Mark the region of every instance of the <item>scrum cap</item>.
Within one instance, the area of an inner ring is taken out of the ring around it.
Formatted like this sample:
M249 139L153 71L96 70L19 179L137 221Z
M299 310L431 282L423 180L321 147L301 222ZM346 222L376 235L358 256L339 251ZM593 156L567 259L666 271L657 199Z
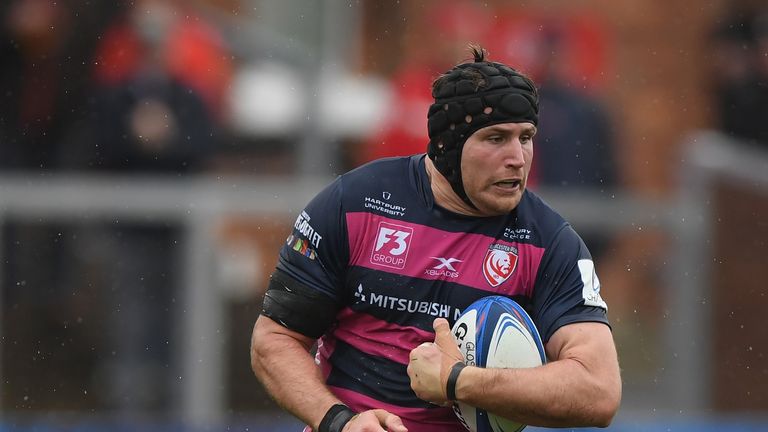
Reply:
M428 110L428 132L430 140L427 153L437 169L449 182L456 193L472 208L476 208L467 195L463 186L460 162L463 147L469 136L479 129L496 124L528 122L538 125L538 94L534 84L529 78L508 66L500 63L485 61L483 49L473 49L474 62L460 64L442 75L433 86L432 95L435 101Z

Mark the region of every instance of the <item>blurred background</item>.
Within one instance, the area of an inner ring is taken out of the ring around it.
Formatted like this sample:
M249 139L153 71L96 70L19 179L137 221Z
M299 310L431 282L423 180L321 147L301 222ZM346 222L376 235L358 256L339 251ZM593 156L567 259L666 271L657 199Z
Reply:
M78 0L3 0L0 4L0 431L86 431L111 430L190 431L299 431L302 426L270 400L250 371L248 352L250 332L279 249L303 205L333 177L373 158L424 152L431 79L468 57L467 43L482 43L493 60L506 62L531 75L540 86L542 114L531 187L569 219L585 239L595 257L623 369L624 400L611 431L768 431L768 176L768 7L764 1L736 0L515 1L165 0L104 1Z

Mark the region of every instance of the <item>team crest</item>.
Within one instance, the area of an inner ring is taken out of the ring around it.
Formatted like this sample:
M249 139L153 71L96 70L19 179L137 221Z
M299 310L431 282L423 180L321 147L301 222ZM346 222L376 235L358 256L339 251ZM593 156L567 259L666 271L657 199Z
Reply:
M518 259L518 251L515 247L497 244L490 245L483 261L483 273L487 281L492 287L496 287L507 280L515 271Z

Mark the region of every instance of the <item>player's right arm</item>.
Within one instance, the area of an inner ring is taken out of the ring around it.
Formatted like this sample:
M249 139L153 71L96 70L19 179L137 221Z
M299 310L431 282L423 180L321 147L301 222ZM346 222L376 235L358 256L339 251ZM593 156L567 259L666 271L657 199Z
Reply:
M339 407L329 411L335 405L342 403L325 384L319 368L310 353L311 346L332 326L338 311L343 305L343 277L348 259L345 219L341 207L341 180L337 180L314 199L297 219L293 232L281 250L279 262L265 295L263 309L253 329L250 349L252 369L273 399L288 411L303 421L315 431L319 430L324 418L333 427L325 428L319 432L407 431L398 417L386 411L378 409L359 413L340 430L340 425L353 414L345 410L335 417ZM329 422L332 417L338 421Z
M316 340L282 326L270 318L261 314L254 327L251 346L251 362L254 372L261 381L269 393L281 406L317 431L324 416L332 406L342 402L332 394L324 384L318 368L308 351ZM343 432L382 431L408 432L398 417L380 408L361 413L348 422L342 430Z

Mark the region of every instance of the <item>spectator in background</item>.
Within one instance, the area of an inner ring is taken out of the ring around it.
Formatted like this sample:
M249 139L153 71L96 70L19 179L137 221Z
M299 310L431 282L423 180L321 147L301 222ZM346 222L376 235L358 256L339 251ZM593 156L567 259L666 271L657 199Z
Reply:
M0 2L0 96L0 168L13 169L55 169L60 167L60 154L68 151L70 126L85 117L85 105L92 54L102 22L119 8L99 2L82 7L86 0L68 0L53 2L46 0L13 0Z
M95 79L97 83L94 111L96 143L91 163L94 168L125 171L186 172L204 167L216 148L216 129L223 115L223 98L231 73L231 65L221 38L213 27L174 0L140 0L119 20L108 29L96 55Z
M576 39L577 29L569 28L564 21L549 21L531 42L531 48L537 55L531 57L531 67L540 81L539 94L542 109L540 117L541 125L537 136L534 165L532 170L533 188L540 186L562 191L575 189L597 191L609 190L617 186L612 124L609 116L597 98L578 85L580 79L587 73L574 68L569 59L580 51L569 43ZM615 242L613 235L600 230L583 230L582 235L589 244L593 256L601 261Z
M768 74L768 9L761 11L745 11L735 12L718 26L714 31L715 81L719 128L728 135L751 144L768 147Z
M0 169L26 172L31 177L62 168L61 155L71 150L70 132L73 125L86 118L86 105L93 51L103 24L120 6L87 0L0 0ZM3 389L5 406L12 406L13 401L29 400L36 409L51 404L67 410L92 397L73 385L89 378L97 353L71 350L72 340L82 336L91 347L97 344L98 334L89 330L79 331L67 324L80 319L83 309L92 308L94 303L83 304L82 287L74 282L73 236L67 235L68 224L16 215L4 220L0 230L4 260L0 265L2 300L2 337L15 348L3 353ZM51 391L52 382L59 389L59 393ZM56 405L56 398L67 401ZM38 357L30 353L47 353Z
M534 171L535 180L541 186L562 187L593 188L604 189L614 186L616 161L613 156L613 134L610 118L600 103L583 90L573 85L574 77L568 76L564 53L565 49L563 30L554 25L540 38L541 45L537 50L541 56L541 65L538 69L541 82L540 93L540 102L543 108L541 119L542 125L540 130L536 149L538 156Z
M92 131L95 135L95 144L92 167L112 171L168 173L185 173L202 169L215 148L214 122L200 97L177 80L148 65L147 69L120 86L102 88L96 97L93 115L95 120Z
M95 55L95 79L99 86L108 87L123 85L150 68L167 75L198 94L214 118L221 119L224 114L224 98L231 81L233 67L228 47L217 29L185 2L177 0L136 0L126 14L109 26Z
M96 53L94 93L88 168L125 174L182 175L206 170L218 144L217 130L223 115L223 98L230 74L229 56L217 31L182 2L171 0L139 0L107 30ZM105 399L110 407L127 416L149 411L169 410L175 382L166 369L172 363L174 302L179 290L179 243L185 241L181 227L166 221L159 223L148 218L146 223L128 222L111 224L92 237L103 236L108 246L101 249L103 263L108 269L110 287L107 302L110 309L108 333L118 335L107 343L115 355L102 363L99 375L108 382Z

